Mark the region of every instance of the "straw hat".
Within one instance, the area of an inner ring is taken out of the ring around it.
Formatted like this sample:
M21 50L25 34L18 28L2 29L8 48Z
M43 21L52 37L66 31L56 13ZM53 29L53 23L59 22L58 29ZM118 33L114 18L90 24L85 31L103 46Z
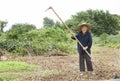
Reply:
M87 23L81 23L83 24L79 24L77 27L77 31L81 31L81 29L84 25L85 26L88 28L88 32L91 28L91 25Z

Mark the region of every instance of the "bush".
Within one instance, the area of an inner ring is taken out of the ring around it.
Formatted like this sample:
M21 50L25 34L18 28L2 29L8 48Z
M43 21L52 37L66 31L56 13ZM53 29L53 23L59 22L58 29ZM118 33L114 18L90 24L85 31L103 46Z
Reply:
M105 45L108 41L107 40L108 34L104 33L101 35L100 34L99 40L102 45Z
M18 35L19 34L15 34L13 35L17 35L17 39L16 39L13 37L8 37L10 36L10 32L7 33L6 34L5 36L4 34L4 40L1 40L0 43L0 48L5 49L10 52L14 53L15 54L21 55L23 56L27 54L27 51L31 50L33 51L29 51L35 54L36 55L41 55L48 51L54 50L55 49L60 50L67 53L72 53L77 50L73 50L72 38L71 40L69 33L67 31L57 27L58 28L43 28L39 30L36 29L28 31L29 32L25 32ZM11 32L12 34L14 31Z
M42 54L48 51L55 49L62 50L60 51L67 52L68 54L68 50L72 49L72 47L70 47L72 40L70 40L70 36L69 36L67 31L63 31L62 29L58 28L44 28L40 30L38 31L39 30L35 30L28 32L28 36L30 40L31 38L32 44L32 46L31 46L35 53L35 54L40 55L38 54ZM34 35L30 37L29 36L29 35Z
M92 38L94 39L94 44L102 46L106 46L116 48L120 48L120 34L116 35L110 35L103 33L105 34L100 35L100 37L96 37Z
M23 34L31 30L36 29L36 28L34 25L30 24L14 24L11 29L7 32L7 38L10 39L20 39L17 37L21 37L22 35L20 34Z

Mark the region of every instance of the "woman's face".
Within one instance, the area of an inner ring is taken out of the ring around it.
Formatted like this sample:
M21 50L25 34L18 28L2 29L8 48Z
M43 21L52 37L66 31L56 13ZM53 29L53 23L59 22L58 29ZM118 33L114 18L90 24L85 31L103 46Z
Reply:
M82 26L82 30L81 28L82 33L86 33L88 31L88 27L86 26Z

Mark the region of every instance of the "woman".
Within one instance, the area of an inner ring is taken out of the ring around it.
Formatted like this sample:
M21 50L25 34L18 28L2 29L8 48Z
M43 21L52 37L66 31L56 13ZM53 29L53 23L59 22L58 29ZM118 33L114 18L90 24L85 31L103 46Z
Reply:
M93 68L92 64L91 59L86 53L85 51L86 49L89 53L90 55L91 53L92 39L91 35L89 31L91 28L91 26L89 24L85 23L82 24L77 27L78 32L79 32L76 36L80 42L81 42L84 47L82 48L78 43L77 47L78 45L79 60L79 63L81 75L83 75L83 72L85 72L85 63L86 61L87 71L94 73L93 72ZM73 33L72 35L72 39L76 39L73 37Z

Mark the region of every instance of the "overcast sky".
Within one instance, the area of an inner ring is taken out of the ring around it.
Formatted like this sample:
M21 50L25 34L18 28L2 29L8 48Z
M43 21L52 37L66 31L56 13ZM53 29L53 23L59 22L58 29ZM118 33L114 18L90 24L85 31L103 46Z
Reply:
M64 20L69 19L71 16L72 15L76 13L77 12L89 9L96 9L109 10L110 13L115 14L119 14L120 16L120 0L0 0L0 20L7 20L9 23L6 28L5 30L11 27L12 24L17 23L28 23L36 25L39 29L42 25L43 19L46 15L47 16L55 20L58 20L56 16L54 15L52 11L44 12L49 6L52 6L62 18Z

